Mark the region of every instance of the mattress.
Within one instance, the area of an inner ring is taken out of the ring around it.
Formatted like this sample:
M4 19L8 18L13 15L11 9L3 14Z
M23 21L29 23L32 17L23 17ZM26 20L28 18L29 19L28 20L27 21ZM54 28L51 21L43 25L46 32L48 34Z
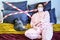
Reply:
M9 23L1 23L0 26L0 34L24 34L25 31L17 31L14 29L14 25ZM53 30L56 31L60 31L60 24L54 24L53 26ZM25 27L29 29L30 28L31 28L30 24L27 24Z

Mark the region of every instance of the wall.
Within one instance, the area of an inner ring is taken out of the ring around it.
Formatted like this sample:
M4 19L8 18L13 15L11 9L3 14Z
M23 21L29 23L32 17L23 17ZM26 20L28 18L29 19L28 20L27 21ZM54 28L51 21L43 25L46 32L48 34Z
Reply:
M56 13L57 20L57 24L60 24L60 0L52 0L52 8L55 8L56 9L55 13Z

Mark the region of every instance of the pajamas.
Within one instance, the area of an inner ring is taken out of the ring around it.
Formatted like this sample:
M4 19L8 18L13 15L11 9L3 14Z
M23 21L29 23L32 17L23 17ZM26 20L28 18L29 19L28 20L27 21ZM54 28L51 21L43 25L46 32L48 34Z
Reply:
M52 25L48 24L50 25L44 25L43 29L42 30L42 40L51 40L53 35L53 30Z
M31 19L31 26L32 28L27 30L25 33L25 36L31 39L42 38L42 40L51 40L53 35L53 28L51 23L50 22L50 18L49 13L50 12L46 11L39 14L39 13L34 14Z
M39 32L39 31L34 28L30 28L32 29L28 29L25 33L25 36L31 39L34 39L41 38L41 36Z
M34 14L31 19L31 27L35 28L36 27L40 27L41 34L40 32L41 35L42 33L42 40L51 40L53 35L53 28L51 23L50 22L50 18L49 13L50 12L46 11L39 14L39 13Z

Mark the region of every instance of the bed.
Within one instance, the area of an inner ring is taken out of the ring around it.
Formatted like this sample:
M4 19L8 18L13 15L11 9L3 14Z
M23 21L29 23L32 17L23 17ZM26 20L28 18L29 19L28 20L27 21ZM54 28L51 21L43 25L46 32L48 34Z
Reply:
M14 25L9 23L1 23L0 26L0 40L31 40L29 39L28 38L24 36L24 32L26 31L18 31L14 30ZM53 27L54 31L52 40L60 40L60 24L54 24ZM30 28L30 24L26 24L28 25L25 27L29 29ZM34 39L37 40L41 40L39 39Z

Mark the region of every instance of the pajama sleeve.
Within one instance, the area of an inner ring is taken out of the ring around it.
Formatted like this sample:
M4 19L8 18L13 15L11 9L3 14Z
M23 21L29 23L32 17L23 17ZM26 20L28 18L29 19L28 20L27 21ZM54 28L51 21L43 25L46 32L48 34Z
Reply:
M32 28L33 27L35 22L34 21L34 17L32 16L30 24Z
M50 16L48 11L45 11L45 16L44 21L50 23Z
M32 26L30 27L35 27L36 22L34 21L37 19L33 18L37 15L34 14L31 19L30 25Z

